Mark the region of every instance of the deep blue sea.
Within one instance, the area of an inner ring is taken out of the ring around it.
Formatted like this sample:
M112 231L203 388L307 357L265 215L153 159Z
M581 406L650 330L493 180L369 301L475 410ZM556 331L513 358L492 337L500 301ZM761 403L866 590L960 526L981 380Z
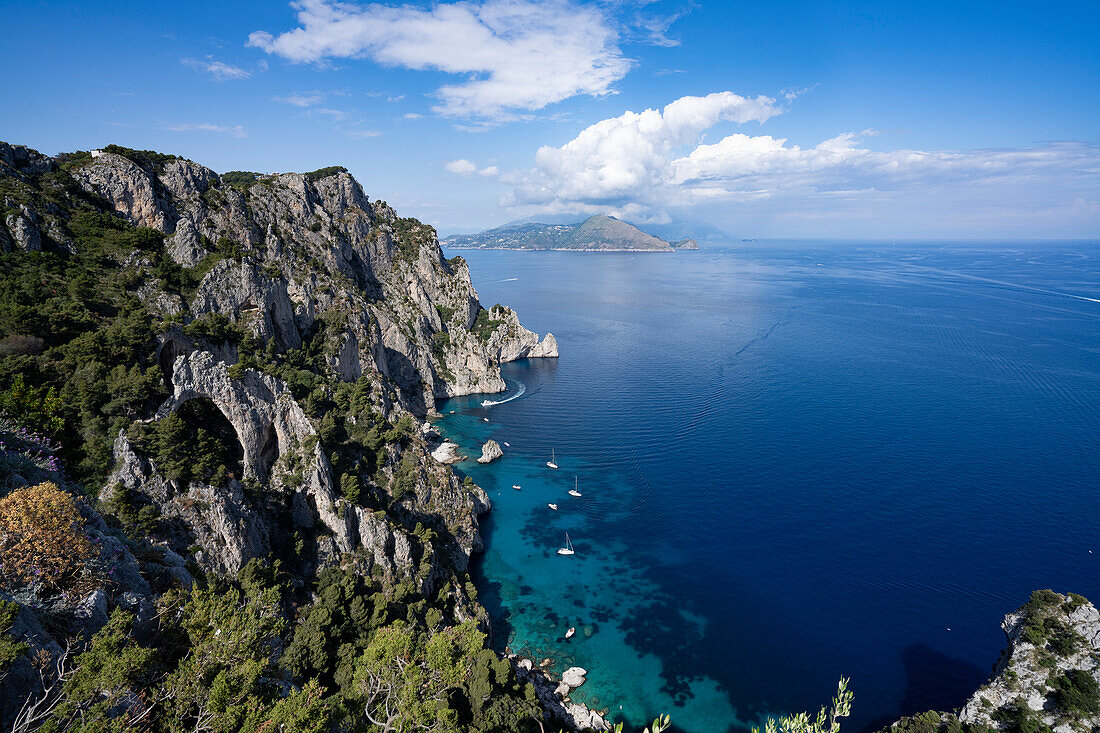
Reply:
M851 733L921 710L957 707L988 675L1004 643L999 621L1039 587L1100 596L1100 243L868 243L776 241L665 255L455 250L468 260L483 304L510 304L532 330L555 333L562 356L504 365L509 392L441 402L442 430L474 458L490 436L502 444L505 457L487 466L460 464L490 494L494 507L484 524L488 549L473 567L482 600L493 614L496 645L588 669L589 681L574 696L633 725L668 712L678 730L696 733L744 729L766 715L816 708L828 701L840 676L849 676L855 696ZM558 556L568 531L577 554ZM576 476L583 497L569 497ZM546 468L552 449L560 469Z

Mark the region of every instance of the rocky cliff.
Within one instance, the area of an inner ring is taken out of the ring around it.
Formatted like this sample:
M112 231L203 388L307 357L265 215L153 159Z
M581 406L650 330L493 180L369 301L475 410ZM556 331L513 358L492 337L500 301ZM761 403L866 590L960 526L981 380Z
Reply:
M558 355L553 335L540 340L505 305L482 309L463 258L444 259L433 229L370 200L348 172L335 167L305 174L219 174L184 158L117 147L51 157L0 142L0 407L11 408L0 419L0 545L34 546L28 528L51 519L32 503L73 507L75 525L56 527L82 552L54 560L67 568L63 580L36 580L0 562L0 717L6 726L26 700L80 717L90 709L70 698L93 687L69 688L64 670L114 623L131 624L125 644L180 638L179 605L210 583L255 596L259 576L284 598L278 616L299 624L291 634L252 643L262 676L246 684L274 710L288 693L307 695L313 674L350 701L355 661L385 623L426 636L487 624L466 570L472 554L481 548L478 517L490 509L485 491L432 458L428 423L438 397L503 390L500 362ZM473 668L486 670L460 707L467 722L506 716L515 730L534 725L520 685L506 663L467 644ZM165 717L207 715L199 702L171 713L172 675L192 675L182 665L171 673L153 670L100 694L95 710L113 721L140 722L129 702L149 696ZM307 637L311 610L328 619L318 637ZM331 642L339 615L349 618L344 643ZM178 663L193 652L157 651ZM62 449L25 426L62 438ZM269 668L285 645L284 670ZM332 583L359 591L333 596ZM72 631L79 647L65 647Z
M1008 642L990 677L956 712L928 712L902 719L881 733L980 733L1003 730L1007 733L1068 733L1094 731L1100 727L1100 614L1088 600L1077 594L1062 595L1049 590L1038 590L1025 605L1004 617L1002 625Z
M215 172L189 160L120 149L50 158L25 148L0 143L0 169L4 176L4 227L0 229L0 246L5 250L72 249L64 207L48 201L39 206L33 178L53 174L52 190L79 185L81 194L114 210L132 224L163 233L169 257L179 265L205 274L188 303L148 291L149 304L160 316L188 321L215 312L243 325L281 349L295 349L319 320L340 321L340 333L332 333L327 355L334 371L349 382L366 373L379 374L397 387L402 404L419 415L431 411L435 398L503 390L498 362L534 356L555 356L557 352L521 326L511 310L503 321L508 334L471 332L481 309L464 260L443 258L433 229L413 219L401 218L382 201L370 201L354 178L342 169L326 169L310 174L255 175L250 183L225 184Z
M978 689L962 708L958 718L964 723L984 724L1000 731L1030 726L1051 728L1057 733L1067 733L1078 730L1096 730L1100 725L1100 612L1082 596L1072 594L1063 596L1048 590L1034 593L1030 601L1018 610L1005 616L1002 624L1008 643L989 682Z

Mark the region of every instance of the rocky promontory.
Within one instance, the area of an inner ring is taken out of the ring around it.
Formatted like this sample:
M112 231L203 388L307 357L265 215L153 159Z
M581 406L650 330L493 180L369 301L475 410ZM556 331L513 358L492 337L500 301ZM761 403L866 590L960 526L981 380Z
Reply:
M118 147L51 156L0 142L0 479L0 724L18 730L325 730L370 728L388 703L374 709L364 681L401 670L390 656L377 668L368 650L409 643L400 660L415 658L449 709L404 711L390 728L430 727L442 721L470 729L530 729L549 715L507 662L487 647L488 615L468 574L470 557L483 548L479 518L491 508L485 490L445 465L461 457L426 423L439 397L503 390L502 361L558 355L553 335L539 339L504 305L482 308L462 257L444 258L433 229L370 198L343 167L302 173L217 172L178 156ZM422 643L456 658L466 675L440 674Z
M594 215L580 223L560 225L533 223L505 225L476 234L450 236L442 244L451 248L579 251L588 252L671 252L677 250L699 249L698 244L690 239L672 243L648 233L629 223L607 215Z
M880 733L951 733L964 730L970 733L1001 731L1008 733L1071 733L1097 730L1100 726L1100 613L1088 600L1077 594L1064 595L1048 590L1039 590L1020 608L1004 617L1002 627L1008 642L988 682L977 689L957 712L931 711L904 718Z

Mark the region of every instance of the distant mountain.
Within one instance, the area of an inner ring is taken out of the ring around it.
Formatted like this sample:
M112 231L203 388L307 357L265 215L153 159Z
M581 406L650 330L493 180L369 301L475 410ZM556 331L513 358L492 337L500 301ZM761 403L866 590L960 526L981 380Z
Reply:
M458 248L514 249L522 250L627 251L671 252L677 249L698 249L698 244L693 240L683 240L674 244L649 234L628 223L610 216L595 215L580 223L568 224L525 223L504 225L477 234L451 236L442 241L443 246Z

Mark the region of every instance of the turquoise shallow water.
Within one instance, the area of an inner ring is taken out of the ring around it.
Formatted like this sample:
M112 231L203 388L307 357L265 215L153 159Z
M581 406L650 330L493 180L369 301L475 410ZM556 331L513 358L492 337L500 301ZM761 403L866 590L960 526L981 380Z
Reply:
M488 550L473 567L483 601L494 615L495 644L587 668L591 679L575 696L634 724L665 711L684 732L737 730L766 715L824 704L841 674L851 676L857 702L849 730L860 730L907 712L955 706L985 678L1003 643L998 620L1040 586L1097 596L1096 536L1100 515L1100 302L1100 248L1094 243L946 245L887 245L783 242L664 256L464 251L483 302L511 304L528 327L557 335L563 357L504 365L509 392L441 402L443 431L474 458L489 436L501 443L506 456L490 465L459 464L488 491L495 505L485 523ZM567 530L577 551L571 558L556 555ZM567 496L577 475L583 497ZM560 469L544 466L554 448Z

